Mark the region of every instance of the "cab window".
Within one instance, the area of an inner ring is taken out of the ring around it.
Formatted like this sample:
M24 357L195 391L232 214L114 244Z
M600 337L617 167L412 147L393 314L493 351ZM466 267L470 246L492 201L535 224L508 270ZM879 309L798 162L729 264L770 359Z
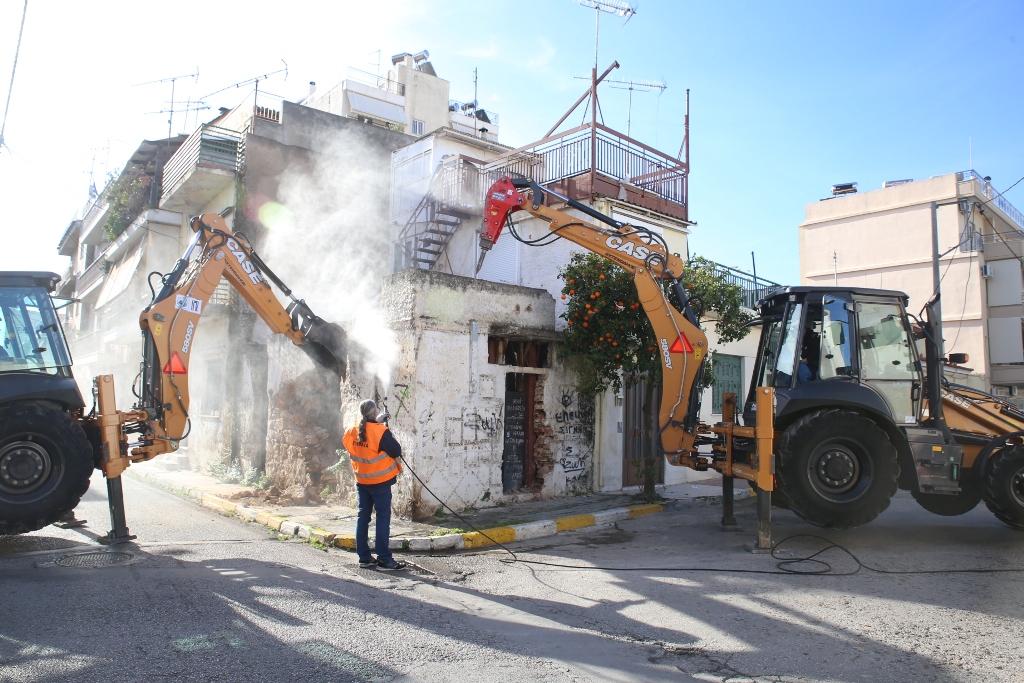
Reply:
M45 291L40 288L0 288L0 371L37 371L52 372L71 364L61 328Z
M850 304L846 301L825 297L822 308L821 341L819 363L819 379L849 376L854 374L851 344L851 319Z
M859 305L859 334L861 377L866 380L876 379L885 380L910 380L916 378L916 370L910 345L911 341L907 330L903 323L902 312L898 305L864 302Z
M791 386L802 334L801 319L803 304L798 303L788 308L781 345L779 349L775 370L773 386L777 388L787 388Z

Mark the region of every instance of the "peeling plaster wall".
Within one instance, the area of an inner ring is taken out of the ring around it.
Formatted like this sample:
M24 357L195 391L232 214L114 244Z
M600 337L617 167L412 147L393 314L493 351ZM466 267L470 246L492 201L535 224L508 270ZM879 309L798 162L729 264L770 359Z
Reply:
M506 335L518 330L523 336L554 338L554 299L544 290L502 285L434 272L408 270L386 278L381 300L391 327L397 332L403 353L388 391L393 418L390 424L410 464L433 491L452 507L484 507L515 499L551 497L593 490L593 410L575 395L571 373L558 357L557 344L552 343L550 368L526 368L488 364L487 335L493 330ZM506 373L537 374L533 420L537 436L535 447L535 484L532 490L505 495L501 487ZM406 474L396 496L398 508L420 517L430 514L440 505Z

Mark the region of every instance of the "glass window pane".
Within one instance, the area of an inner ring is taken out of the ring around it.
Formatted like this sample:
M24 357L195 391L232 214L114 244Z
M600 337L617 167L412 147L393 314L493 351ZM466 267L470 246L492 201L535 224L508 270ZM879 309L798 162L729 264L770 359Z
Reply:
M916 376L916 368L913 367L909 336L904 326L900 307L892 304L865 303L860 304L859 319L859 338L861 361L861 375L863 379L909 380Z
M763 351L760 355L761 361L761 365L758 371L758 376L755 378L757 387L769 386L771 375L775 365L775 358L778 348L781 329L781 325L780 321L773 321L766 324L762 338L764 347Z
M790 387L797 357L797 350L801 336L800 322L803 304L796 304L789 308L782 345L779 351L776 366L776 372L773 386L777 388L786 388Z
M826 298L823 307L823 315L821 337L821 347L819 367L819 375L821 379L828 379L839 376L851 376L853 372L853 361L851 351L851 327L850 312L847 308L847 301Z
M0 341L0 371L54 370L58 367L70 365L70 357L67 351L60 325L44 290L33 288L0 289L0 330L2 334Z

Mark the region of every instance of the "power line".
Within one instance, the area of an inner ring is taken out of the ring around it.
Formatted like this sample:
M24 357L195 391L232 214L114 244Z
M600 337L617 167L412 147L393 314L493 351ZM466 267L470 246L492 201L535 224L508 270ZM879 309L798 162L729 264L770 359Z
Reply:
M13 86L23 33L25 18L27 14L27 10L28 0L24 0L23 13L16 48L8 94L6 102L3 120L0 126L0 147L5 146L5 140L4 135L12 92Z

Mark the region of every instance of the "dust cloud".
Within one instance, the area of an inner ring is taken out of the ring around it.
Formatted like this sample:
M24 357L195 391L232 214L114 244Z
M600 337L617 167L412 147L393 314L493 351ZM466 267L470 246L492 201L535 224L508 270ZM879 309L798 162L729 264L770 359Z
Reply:
M270 268L321 318L345 326L350 339L362 346L367 370L374 373L387 387L399 350L394 332L387 325L378 304L382 277L390 272L391 244L388 211L390 180L389 163L380 161L381 148L372 148L358 129L337 133L308 168L291 167L281 178L277 195L279 202L268 201L249 209L265 229L261 253Z

